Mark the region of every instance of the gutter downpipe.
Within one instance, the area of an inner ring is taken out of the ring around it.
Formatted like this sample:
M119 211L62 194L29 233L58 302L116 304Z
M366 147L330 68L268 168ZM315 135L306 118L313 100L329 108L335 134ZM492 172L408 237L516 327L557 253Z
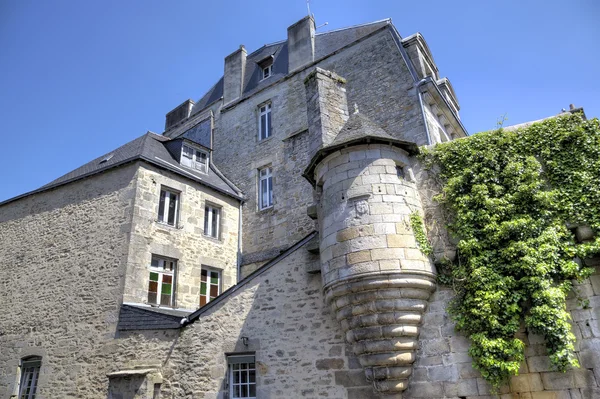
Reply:
M239 207L238 226L238 238L237 261L237 271L236 284L240 282L241 278L241 268L242 256L241 252L242 242L242 207L243 203L240 201Z
M391 22L390 18L390 25L392 32L392 36L396 45L397 46L406 65L413 79L413 82L416 83L416 90L418 97L423 121L426 135L426 145L430 145L431 141L429 129L424 110L423 98L419 88L424 82L424 80L419 81L416 71L406 52L406 51L401 42L401 37L395 26Z

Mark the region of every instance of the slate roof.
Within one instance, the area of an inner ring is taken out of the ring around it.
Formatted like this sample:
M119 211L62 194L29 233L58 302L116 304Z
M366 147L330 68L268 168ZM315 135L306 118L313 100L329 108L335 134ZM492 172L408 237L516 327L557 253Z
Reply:
M124 304L121 306L117 328L119 330L137 330L176 329L181 327L181 319L191 314L190 312L171 309L147 307Z
M288 51L287 40L265 45L247 56L244 85L243 97L249 96L284 77L288 74ZM315 61L327 56L356 41L392 23L389 19L316 34L315 39ZM221 78L205 95L194 104L191 115L201 111L223 95L223 78ZM269 56L273 56L272 77L261 81L259 62Z
M314 187L315 184L313 174L318 163L328 155L342 148L354 145L374 143L380 143L391 144L404 149L410 154L417 154L419 151L415 143L399 140L390 135L365 115L355 111L349 118L331 143L318 150L311 160L303 175Z
M168 151L166 144L173 139L151 132L147 133L133 140L114 150L99 157L35 190L7 200L0 204L7 203L32 194L48 190L113 168L132 161L143 160L161 168L169 170L177 174L188 178L229 196L242 200L243 196L240 190L221 173L211 161L209 174L202 173L193 169L182 167L177 159Z

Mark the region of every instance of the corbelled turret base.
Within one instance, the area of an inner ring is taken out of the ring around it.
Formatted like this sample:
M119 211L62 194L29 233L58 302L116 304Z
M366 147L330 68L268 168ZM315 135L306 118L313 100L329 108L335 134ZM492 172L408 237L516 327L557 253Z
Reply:
M375 390L381 393L400 393L407 388L418 343L419 327L430 296L435 289L435 280L433 275L423 274L392 273L368 276L360 276L333 284L325 288L326 296L346 336L365 371L367 380L372 382Z

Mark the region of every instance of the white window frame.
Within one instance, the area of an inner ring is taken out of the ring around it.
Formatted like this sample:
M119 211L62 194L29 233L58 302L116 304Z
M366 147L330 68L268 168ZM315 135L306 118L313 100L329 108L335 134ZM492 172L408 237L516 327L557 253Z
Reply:
M159 306L175 307L176 276L177 266L177 260L157 255L152 254L150 264L148 268L148 279L147 302L149 304ZM171 292L169 300L169 304L162 304L162 293L163 281L165 276L171 276ZM150 302L150 284L151 282L150 277L152 273L158 274L156 297L156 302ZM157 266L153 265L154 261L157 261Z
M217 239L220 239L221 228L220 228L222 208L218 206L208 203L205 204L204 225L204 235Z
M272 168L269 166L258 170L258 196L259 210L267 209L273 207L273 183Z
M227 357L228 368L229 396L232 399L257 399L256 390L257 386L256 379L256 367L255 356L249 354L247 355L231 355ZM250 390L251 385L254 389L254 395L251 395ZM241 373L245 373L246 381L242 382L243 378ZM242 394L242 387L246 387L246 394ZM235 378L236 374L239 378L237 383ZM254 376L253 381L251 378L252 374ZM239 386L240 389L236 390Z
M208 173L209 157L209 153L206 151L193 146L187 144L183 144L182 146L180 164L187 167L198 170L203 173ZM205 155L204 156L205 163L201 161L201 155ZM191 152L191 157L186 153L186 149Z
M200 294L199 306L204 306L209 303L217 297L222 294L222 288L223 274L221 269L219 269L203 265L202 264L201 271ZM206 271L206 289L204 294L202 294L202 272ZM211 299L210 287L217 285L217 296ZM217 273L218 283L214 285L211 281L212 276L210 275L213 273ZM202 303L202 298L206 299L203 305Z
M172 226L177 226L178 224L179 213L180 199L180 193L176 191L163 186L161 186L159 197L158 215L157 222L165 224ZM169 214L170 206L173 201L172 196L175 196L174 218L172 223L169 222ZM161 202L164 204L162 208L163 208L161 213ZM163 201L163 193L165 193L164 202Z
M262 104L258 107L259 115L259 122L258 137L259 141L265 140L272 136L272 102L267 102ZM264 135L263 132L263 125L264 127ZM264 121L262 120L264 116Z
M260 80L264 80L272 76L272 68L273 64L272 63L265 67L262 67L262 79Z
M17 399L35 399L40 373L42 358L38 356L34 356L22 359L21 358L18 395Z

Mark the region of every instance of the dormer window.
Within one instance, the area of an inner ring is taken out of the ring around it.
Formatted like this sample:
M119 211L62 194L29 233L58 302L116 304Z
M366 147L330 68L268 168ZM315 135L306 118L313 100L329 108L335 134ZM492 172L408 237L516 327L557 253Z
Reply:
M208 173L208 152L189 146L184 144L182 148L181 159L181 165L198 170L204 173Z
M265 79L271 76L272 72L272 64L265 67L262 70L262 79Z
M273 75L272 74L273 61L273 57L272 55L258 62L258 66L260 67L261 71L261 80L263 80L268 78Z

